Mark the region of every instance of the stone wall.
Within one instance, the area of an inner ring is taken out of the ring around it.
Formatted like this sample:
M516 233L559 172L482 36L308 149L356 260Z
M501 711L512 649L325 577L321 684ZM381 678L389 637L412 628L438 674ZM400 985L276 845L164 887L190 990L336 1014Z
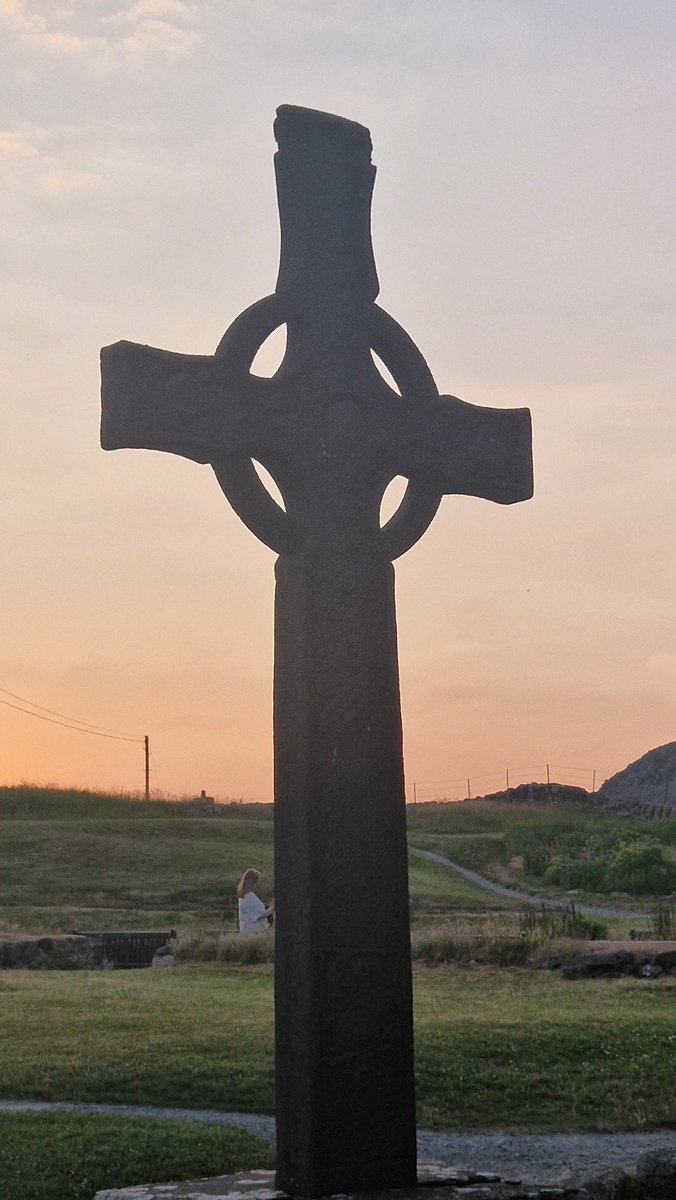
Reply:
M83 937L74 935L10 937L0 935L0 969L25 969L40 970L45 969L64 970L101 969L107 966L103 946Z

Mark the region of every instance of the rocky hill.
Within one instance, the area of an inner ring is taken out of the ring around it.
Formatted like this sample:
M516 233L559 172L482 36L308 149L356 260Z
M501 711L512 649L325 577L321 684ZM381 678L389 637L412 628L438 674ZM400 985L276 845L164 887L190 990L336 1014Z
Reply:
M676 815L676 741L650 751L604 782L597 794L597 800L605 807L636 815L653 817L669 815Z

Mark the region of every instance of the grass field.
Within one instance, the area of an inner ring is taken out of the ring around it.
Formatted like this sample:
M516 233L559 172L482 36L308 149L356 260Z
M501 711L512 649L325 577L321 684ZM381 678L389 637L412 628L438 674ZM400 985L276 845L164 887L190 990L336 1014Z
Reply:
M125 816L98 818L7 818L1 824L3 869L0 878L0 930L45 933L77 929L235 927L235 885L244 868L254 865L263 872L260 887L262 896L274 895L272 814L266 818L234 815L227 818ZM412 854L409 872L413 913L483 911L505 906L504 902L421 857Z
M230 1173L274 1166L274 1148L243 1131L166 1120L134 1119L73 1113L35 1114L0 1113L0 1194L4 1200L92 1200L95 1192L103 1189Z
M550 973L483 967L479 969L416 969L414 975L419 1124L436 1128L595 1129L638 1129L676 1122L676 1036L673 1023L676 980L593 980L567 983ZM0 1095L21 1098L148 1103L273 1112L273 1013L271 969L199 965L149 972L5 972L0 978L0 1020L5 1035L0 1046Z
M163 819L142 817L109 819L7 819L1 826L4 868L0 882L0 928L50 932L69 929L159 928L198 924L234 925L235 885L244 868L253 864L263 872L262 886L272 894L272 821L186 817Z
M418 1123L439 1129L637 1130L676 1124L676 1035L673 1031L676 978L563 981L556 974L494 966L416 967L414 973ZM0 974L0 1096L13 1098L208 1107L270 1113L274 1105L272 967L187 962L165 971L113 972L6 971ZM177 928L186 946L206 931L235 928L235 884L245 866L262 870L260 893L274 895L271 808L232 804L218 817L201 816L183 806L89 793L0 788L0 932L46 933L79 929ZM89 1200L96 1188L263 1166L270 1162L270 1148L229 1130L68 1114L0 1114L0 1195L3 1200ZM528 880L508 849L513 840L557 825L567 832L573 819L596 829L604 814L536 812L515 805L420 806L408 812L410 846L436 849L463 863L528 888ZM409 866L414 949L428 938L467 943L466 959L479 957L476 940L520 949L518 910L412 851Z

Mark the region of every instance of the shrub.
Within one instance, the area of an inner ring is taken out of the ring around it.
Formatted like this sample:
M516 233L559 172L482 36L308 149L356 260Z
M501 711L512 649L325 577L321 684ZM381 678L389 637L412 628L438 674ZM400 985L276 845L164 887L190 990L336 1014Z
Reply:
M565 887L595 891L603 888L606 867L603 861L591 859L575 859L571 861L567 860L561 855L553 855L544 873L544 881Z
M550 851L550 847L545 843L537 843L535 844L526 846L523 853L523 866L526 874L538 878L543 876L548 866Z
M668 858L664 850L658 843L645 841L631 843L621 846L608 865L605 875L605 882L607 890L618 890L632 895L667 894L676 890L676 862Z
M502 937L489 940L486 946L486 961L494 965L503 966L516 966L523 965L529 958L533 949L533 945L530 939L518 937Z

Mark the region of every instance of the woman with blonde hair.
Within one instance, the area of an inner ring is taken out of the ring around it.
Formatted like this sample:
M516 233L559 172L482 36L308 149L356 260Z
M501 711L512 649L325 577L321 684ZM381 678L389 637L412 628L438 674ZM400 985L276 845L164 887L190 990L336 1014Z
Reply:
M260 877L260 871L250 868L244 872L237 886L239 925L240 932L244 934L263 932L269 928L268 918L274 914L274 908L272 904L266 907L263 901L254 893L253 889Z

